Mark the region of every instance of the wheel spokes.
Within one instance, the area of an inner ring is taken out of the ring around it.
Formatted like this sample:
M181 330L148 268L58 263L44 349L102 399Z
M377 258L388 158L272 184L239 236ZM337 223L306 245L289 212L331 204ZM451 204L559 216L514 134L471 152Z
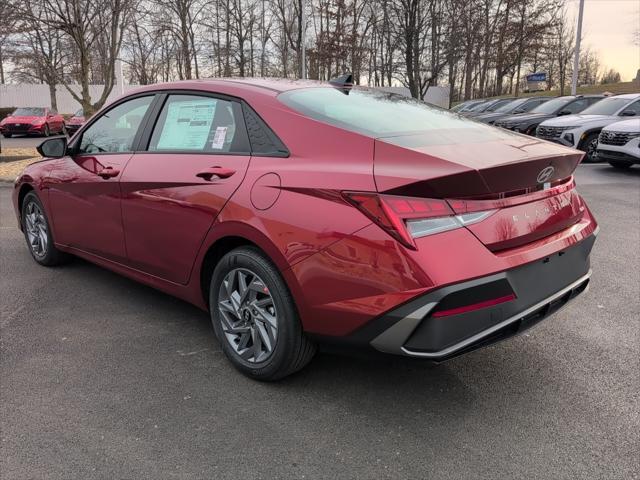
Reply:
M263 362L273 353L277 339L278 326L275 305L268 288L262 279L256 273L244 268L235 268L225 276L219 290L218 309L221 325L227 341L236 353L244 360L251 363Z

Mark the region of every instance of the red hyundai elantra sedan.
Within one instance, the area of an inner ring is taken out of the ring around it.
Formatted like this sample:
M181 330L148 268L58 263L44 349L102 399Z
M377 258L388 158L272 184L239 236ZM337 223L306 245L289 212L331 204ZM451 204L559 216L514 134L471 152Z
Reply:
M329 341L439 362L520 333L554 312L586 288L590 277L590 254L598 226L576 189L572 174L584 153L482 124L403 96L351 86L346 79L330 83L245 79L176 82L144 87L103 108L82 127L67 146L66 137L47 140L39 148L45 159L26 168L16 181L13 202L32 257L41 265L57 265L74 254L209 310L216 336L231 363L252 378L274 381L300 369L312 359L318 343Z

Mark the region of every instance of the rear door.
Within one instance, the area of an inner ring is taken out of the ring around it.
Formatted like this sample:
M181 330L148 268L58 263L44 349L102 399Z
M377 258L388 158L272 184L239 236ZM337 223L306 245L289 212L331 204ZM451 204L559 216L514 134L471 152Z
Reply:
M151 122L144 135L148 140L146 151L136 153L131 159L121 179L123 225L125 229L128 263L135 268L176 283L187 284L194 260L205 236L219 212L242 182L250 161L250 149L240 103L227 97L194 92L164 93L156 122Z
M103 113L85 129L70 147L71 154L56 161L48 179L49 187L49 200L52 208L55 238L56 242L83 250L116 261L126 261L126 255L120 203L121 199L119 180L135 147L140 128L155 95L148 94L121 102Z

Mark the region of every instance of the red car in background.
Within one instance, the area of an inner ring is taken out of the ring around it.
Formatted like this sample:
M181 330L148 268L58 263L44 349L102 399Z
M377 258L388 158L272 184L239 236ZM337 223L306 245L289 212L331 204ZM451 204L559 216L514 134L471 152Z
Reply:
M0 132L4 137L9 138L15 135L33 135L48 136L51 134L66 134L66 128L63 116L54 110L44 107L23 107L17 109L10 115L3 119L0 123Z
M75 112L73 116L66 122L66 127L69 137L76 133L85 122L86 118L84 114L83 109L79 109L79 110Z
M584 154L575 150L476 122L410 98L351 85L349 77L330 83L243 79L188 81L143 87L103 108L82 127L68 145L66 137L47 140L39 148L45 160L28 166L16 181L12 203L32 257L41 265L57 265L76 255L209 310L214 331L226 356L236 368L255 379L274 380L295 372L310 361L319 342L330 342L440 362L520 333L550 315L586 289L591 275L589 256L597 233L596 221L575 188L573 173Z

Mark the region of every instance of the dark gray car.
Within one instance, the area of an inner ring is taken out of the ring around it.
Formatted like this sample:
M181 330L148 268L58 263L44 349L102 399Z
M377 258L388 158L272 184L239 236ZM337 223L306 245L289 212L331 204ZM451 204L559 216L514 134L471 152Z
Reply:
M554 97L526 97L524 98L520 98L504 105L492 112L487 112L477 115L473 118L484 123L493 124L498 121L511 115L524 113L528 112Z

